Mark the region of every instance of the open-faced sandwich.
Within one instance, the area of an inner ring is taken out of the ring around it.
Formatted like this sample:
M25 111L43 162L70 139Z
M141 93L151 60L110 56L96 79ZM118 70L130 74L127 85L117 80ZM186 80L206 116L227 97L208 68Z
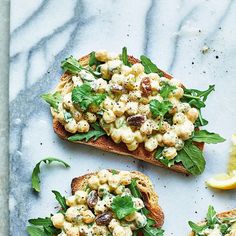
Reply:
M236 236L236 209L230 211L224 212L217 214L213 207L209 206L208 212L205 221L198 224L196 224L190 221L189 224L192 229L192 233L188 236Z
M201 108L205 107L206 98L214 89L214 84L204 91L184 88L182 84L161 70L146 57L142 55L139 60L127 55L127 51L124 47L121 55L112 55L105 51L92 52L78 60L71 56L62 62L62 67L65 72L53 94L45 94L41 97L50 104L53 117L53 126L56 133L62 138L73 142L86 144L106 151L133 157L157 165L170 168L175 171L197 175L203 172L205 165L205 160L202 153L203 143L217 143L225 140L218 135L198 128L209 123L201 116Z
M30 235L39 235L82 236L130 236L134 235L145 236L149 235L156 236L162 236L164 231L161 228L164 221L164 215L158 203L158 197L149 178L140 172L134 171L102 170L98 172L89 174L73 179L71 186L73 195L66 198L61 196L58 192L53 191L57 199L61 206L61 209L50 217L33 219L29 220L32 225L27 227L27 230ZM47 234L32 234L36 232L50 232Z

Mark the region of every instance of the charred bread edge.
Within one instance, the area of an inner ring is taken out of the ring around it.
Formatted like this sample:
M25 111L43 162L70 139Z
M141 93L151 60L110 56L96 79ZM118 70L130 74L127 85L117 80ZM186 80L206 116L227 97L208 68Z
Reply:
M161 167L185 174L190 174L184 167L182 164L176 164L170 167L168 167L163 164L155 158L155 151L151 152L146 151L143 145L144 144L140 145L139 146L135 151L129 151L125 145L126 144L122 143L117 144L108 136L103 136L98 139L99 140L93 141L91 140L87 142L83 141L76 141L73 143L78 143L83 144L94 147L100 149L104 151L118 154L126 156L130 156L137 159L156 165ZM64 129L64 127L58 120L54 118L53 121L53 128L55 133L61 138L67 140L72 134L68 132ZM87 55L79 59L79 60L82 65L86 65L89 59L89 55ZM129 62L132 64L139 63L140 61L132 56L129 56ZM196 146L202 150L203 150L204 144L205 143L195 143ZM61 77L61 81L66 80L70 74L66 73ZM170 79L173 77L172 76L163 71L164 74L166 78Z

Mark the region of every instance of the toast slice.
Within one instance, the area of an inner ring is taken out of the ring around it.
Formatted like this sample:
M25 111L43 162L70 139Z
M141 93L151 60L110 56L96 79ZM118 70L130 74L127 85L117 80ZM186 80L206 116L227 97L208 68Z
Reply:
M164 214L161 208L158 204L158 196L154 189L153 185L148 177L142 173L137 171L131 171L130 174L132 179L136 179L137 187L138 188L142 195L142 199L145 205L145 206L150 213L149 213L148 217L152 218L156 223L157 228L161 228L164 222ZM73 179L71 183L71 190L73 195L74 195L76 191L85 189L88 183L88 180L91 176L96 174L97 172L93 173L90 173Z
M228 211L219 213L215 216L218 216L216 217L220 219L227 218L236 218L236 209L235 209ZM203 221L197 224L197 225L201 226L205 224L206 222L207 221ZM197 235L193 232L192 232L188 235L190 236L194 236ZM236 235L236 230L234 235L233 233L233 236ZM229 235L231 236L231 234Z
M125 156L130 156L137 159L165 168L170 169L174 171L186 174L190 173L185 169L183 165L177 163L170 167L168 167L155 158L155 151L152 152L146 151L142 143L135 151L129 151L124 143L116 144L109 136L103 136L95 141L91 140L87 142L83 141L76 141L73 143L83 144L97 148L107 152L116 153ZM58 120L54 118L53 121L53 128L56 134L61 138L67 140L72 134L66 131L64 127ZM64 85L70 76L70 74L66 73L61 77L60 85L59 83L58 88ZM89 54L79 59L80 64L83 66L87 65L89 61ZM129 56L128 59L131 64L139 63L140 61L132 56ZM197 145L202 151L205 144L201 143L196 143L196 147ZM172 76L163 71L165 77L172 80Z

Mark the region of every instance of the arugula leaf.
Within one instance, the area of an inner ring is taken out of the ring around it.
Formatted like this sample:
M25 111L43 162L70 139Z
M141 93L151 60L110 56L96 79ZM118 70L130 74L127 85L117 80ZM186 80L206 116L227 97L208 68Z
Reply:
M208 209L207 215L206 217L207 225L211 227L215 227L214 226L218 221L218 219L216 215L217 214L213 206L210 205Z
M85 139L86 142L88 142L92 137L94 142L95 141L100 137L104 135L106 135L106 133L100 126L94 125L93 126L91 126L95 129L94 130L90 130L86 133L78 133L74 135L69 137L68 140L71 141L81 141Z
M92 74L93 76L98 77L102 74L98 72L93 70L92 68L86 68L81 65L80 64L77 59L72 56L68 57L70 58L66 58L63 62L62 60L61 66L64 71L69 72L74 75L76 75L82 70L84 70Z
M67 204L66 203L66 198L63 196L57 191L53 190L52 192L54 193L56 199L60 205L62 209L61 212L64 213L65 213L68 208Z
M165 76L164 75L164 74L151 60L147 57L143 55L141 55L140 59L142 64L144 67L145 73L149 74L150 73L156 73L161 77Z
M186 102L190 104L193 107L197 108L199 111L199 117L196 122L195 125L197 127L201 126L205 126L208 122L202 118L201 111L201 109L205 107L205 101L206 101L209 94L213 91L214 91L215 85L210 85L208 89L204 91L199 90L195 89L190 89L184 88L184 94L182 99L181 100L182 102Z
M142 196L138 188L137 187L137 180L136 179L132 179L130 185L129 183L128 187L130 190L132 195L137 198L141 198Z
M152 219L148 218L147 221L147 223L145 227L140 230L143 232L144 236L163 236L164 234L164 230L163 230L160 228L158 228L155 226L156 222Z
M97 66L101 64L101 62L96 59L95 53L93 50L90 54L89 62L89 66L97 65L95 66Z
M193 144L191 140L187 140L189 141L186 141L184 147L179 151L177 156L175 160L177 161L175 162L182 162L183 166L193 175L198 175L202 173L204 171L205 167L205 159L204 159L202 151L197 147Z
M80 72L83 68L79 63L77 59L72 56L68 57L70 58L67 58L61 62L61 66L64 71L69 72L75 75L79 73L77 72Z
M210 144L214 144L218 143L223 142L226 140L218 134L214 133L211 133L205 130L199 130L194 132L194 135L192 139L195 142L202 142Z
M129 63L127 52L127 48L125 47L122 48L122 53L121 57L123 64L127 66L131 66L130 61Z
M92 89L90 85L85 83L83 85L75 87L72 91L72 102L75 104L79 104L80 108L84 111L85 111L88 109L89 105L93 104L97 106L98 106L105 100L106 96L106 94L98 94L92 91Z
M61 160L56 158L51 157L47 157L49 158L46 158L37 163L33 170L32 174L32 178L31 183L32 181L32 187L35 191L40 192L40 180L39 176L40 172L40 165L43 161L46 164L51 164L53 162L58 162L63 164L66 168L71 167L68 164Z
M173 107L172 103L169 101L165 101L165 100L162 102L157 101L159 100L154 99L150 101L150 105L149 103L150 108L153 118L155 118L159 116L162 117L164 117L167 112Z
M133 213L138 210L134 207L134 204L131 197L129 196L116 196L113 200L111 207L111 208L116 215L119 220L124 218L124 217Z
M42 218L32 219L28 220L29 223L37 226L51 226L53 225L51 219L48 217L44 218Z
M165 83L162 87L160 91L160 95L165 99L167 99L170 93L174 91L176 88L176 86L173 86L167 83Z
M27 226L27 231L30 236L48 236L47 232L46 234L45 231L43 229L35 226Z
M198 225L191 221L188 222L188 223L190 227L191 227L193 232L198 233L196 234L200 233L208 227L205 225Z
M230 228L231 227L227 224L221 224L219 227L222 234L225 235L227 232L228 234L228 232Z
M62 101L62 97L60 93L58 92L53 93L55 94L49 94L51 93L46 94L42 94L41 97L44 100L56 111L58 111L58 106L61 101Z

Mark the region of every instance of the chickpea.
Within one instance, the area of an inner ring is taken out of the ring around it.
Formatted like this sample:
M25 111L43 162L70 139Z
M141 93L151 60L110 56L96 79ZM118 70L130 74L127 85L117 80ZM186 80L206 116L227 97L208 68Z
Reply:
M96 113L100 110L99 106L98 106L95 104L91 104L90 103L89 108L88 110L93 113Z
M127 90L131 91L129 90L134 90L136 82L135 76L133 74L129 74L126 78L126 81L124 82L124 86Z
M108 180L108 184L111 188L115 189L119 186L121 179L119 175L112 175L110 176L109 176Z
M143 201L139 198L133 198L134 207L139 210L143 208L144 206L144 205Z
M69 206L75 206L76 204L76 196L74 195L72 196L70 196L66 198L66 205Z
M103 201L97 201L99 202L95 205L94 209L95 215L97 215L106 211L107 209L106 203Z
M124 228L125 227L119 226L115 226L113 232L113 236L128 236L125 231Z
M109 230L112 231L113 231L116 226L120 226L120 222L116 219L112 219L108 226Z
M129 75L132 71L131 67L124 65L122 65L121 68L121 73L125 75L125 76Z
M108 70L113 73L120 73L121 69L122 62L118 59L116 60L109 61L107 62L108 66Z
M134 63L136 64L132 65L131 70L132 68L132 73L137 76L140 74L144 73L144 66L140 63Z
M103 120L108 124L114 122L116 120L116 116L112 110L108 110L104 112L103 115Z
M119 117L123 115L126 110L126 107L124 102L116 102L113 107L113 111L115 115Z
M135 213L130 214L125 217L125 220L129 222L134 221L136 217L136 213L138 212L133 212Z
M99 50L95 52L95 56L97 60L103 62L107 62L108 60L108 52L104 50Z
M72 98L72 93L69 93L63 96L63 102L62 103L64 108L68 110L72 109L70 108L73 107Z
M177 151L181 150L184 146L184 144L183 140L179 139L177 139L175 145L175 147Z
M163 139L163 135L158 133L155 137L156 137L157 141L159 146L163 147L164 146Z
M147 217L146 219L145 215L142 214L138 212L136 214L135 222L138 228L143 228L147 223Z
M115 194L120 195L124 192L125 187L122 185L118 186L115 190Z
M152 134L153 129L152 122L151 124L150 120L146 120L142 125L140 128L140 132L143 134L149 135Z
M135 139L138 143L142 143L146 137L144 134L143 136L139 130L136 130L134 133Z
M54 214L51 218L53 224L55 228L60 229L64 226L63 225L64 221L65 221L64 216L62 213L58 213Z
M108 64L106 62L104 65L103 63L100 67L100 71L103 79L109 80L111 78L111 74L108 68Z
M176 113L173 117L173 123L176 124L180 124L184 123L186 116L181 112Z
M110 190L110 188L108 184L103 184L99 186L98 190L98 194L100 197L104 196L104 194L108 193Z
M120 143L122 138L122 133L121 129L114 129L116 128L112 129L111 133L111 137L114 142L116 143Z
M97 190L100 184L99 178L96 176L91 176L88 181L88 184L91 189L96 190Z
M125 186L130 184L132 179L130 173L127 171L120 171L119 175L121 179L120 182L122 185L126 185Z
M78 110L73 107L70 109L70 110L73 117L77 122L81 120L82 118L82 113L78 111Z
M184 90L180 87L178 87L172 92L174 97L178 99L182 98L184 93Z
M101 226L93 225L93 232L95 234L91 234L95 236L109 235L109 233L106 227L107 226Z
M162 155L169 160L171 160L177 156L177 153L176 148L172 147L164 147L164 150L162 151Z
M149 78L154 81L158 81L159 82L160 80L160 76L156 73L151 73L147 75L149 76Z
M88 112L85 114L85 118L89 123L93 123L96 122L97 118L97 117L94 113Z
M182 112L185 113L191 108L189 104L187 103L179 103L177 106L177 108L178 112Z
M109 177L112 175L111 172L105 169L100 171L99 171L97 175L101 184L103 184L107 182Z
M139 100L142 96L142 95L140 90L137 90L129 92L129 100L131 101L135 101Z
M182 139L185 140L189 139L191 135L194 130L194 126L193 123L192 123L188 120L186 120L182 125L181 124L179 128L179 132L178 136Z
M156 138L154 137L152 137L148 139L147 140L145 143L145 149L150 152L154 151L158 146L158 143Z
M122 75L118 74L113 74L112 79L111 77L110 83L113 84L123 86L124 81L125 79L123 78L126 78Z
M100 78L94 81L94 90L99 93L104 93L106 91L107 87L107 83L104 79Z
M119 100L122 102L127 103L129 101L128 96L128 94L122 94Z
M129 151L133 151L137 149L139 144L135 139L132 143L130 143L126 144L127 147Z
M78 126L77 131L80 132L84 133L88 132L90 127L89 123L85 120L81 120L78 122Z
M187 111L186 115L189 120L193 123L196 121L199 115L199 111L195 108L191 108Z
M170 130L170 124L168 122L164 121L164 123L163 121L160 127L159 132L163 134L164 133Z
M145 116L150 117L151 115L150 107L149 104L145 105L144 104L140 104L138 108L138 113L142 115L147 115Z
M177 138L177 136L175 132L171 131L167 131L163 136L163 143L167 146L175 146Z
M75 226L76 227L72 227L67 230L66 233L67 236L78 236L79 232L79 228Z
M77 203L81 204L85 204L86 202L86 201L88 194L87 192L78 190L78 191L75 192L75 196L76 196Z
M122 126L126 124L126 117L124 116L122 116L118 118L115 120L115 127L118 129L122 127Z
M134 140L134 134L130 128L128 126L127 128L125 127L123 128L122 137L122 142L127 143L125 144L129 144L133 142Z
M68 208L65 214L65 217L68 222L74 222L79 220L80 213L80 209L76 206L71 206L73 207Z
M95 217L92 211L91 210L88 210L84 211L81 213L83 222L87 224L89 224L93 222L94 222L95 218Z
M76 133L78 129L79 126L78 125L74 119L71 119L68 123L64 124L66 125L64 126L67 131L71 133Z
M112 98L107 97L106 98L103 102L102 104L103 108L109 110L109 109L113 109L114 104L114 100L110 99Z
M152 80L151 83L151 90L154 91L159 91L160 90L160 86L158 81L156 80Z

